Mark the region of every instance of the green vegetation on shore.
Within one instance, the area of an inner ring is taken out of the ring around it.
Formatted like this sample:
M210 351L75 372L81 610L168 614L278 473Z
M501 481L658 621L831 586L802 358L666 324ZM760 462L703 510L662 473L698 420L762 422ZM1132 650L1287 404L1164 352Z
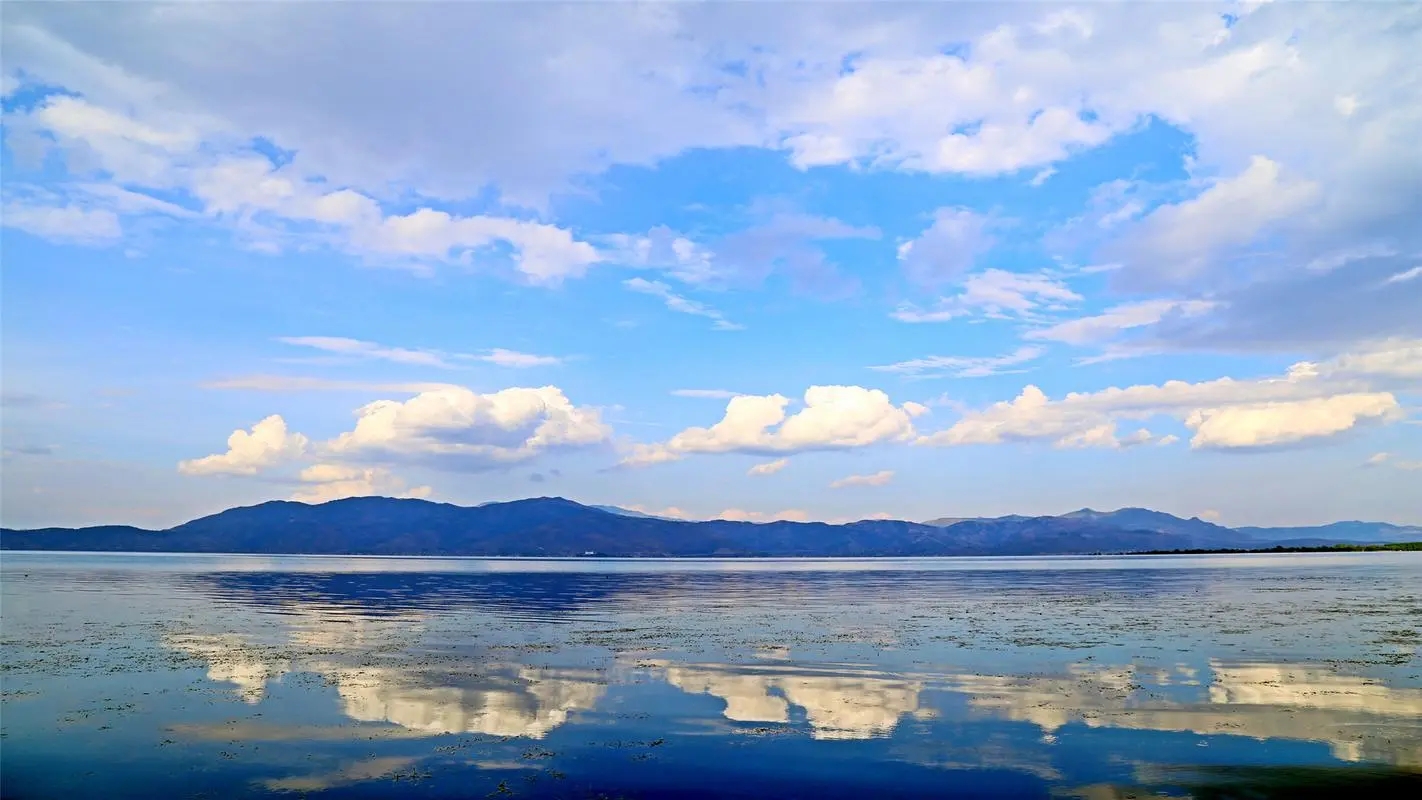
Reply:
M1339 544L1320 546L1278 546L1256 549L1190 549L1139 551L1119 555L1190 555L1223 554L1276 553L1347 552L1398 551L1422 551L1422 542L1404 542L1387 544Z

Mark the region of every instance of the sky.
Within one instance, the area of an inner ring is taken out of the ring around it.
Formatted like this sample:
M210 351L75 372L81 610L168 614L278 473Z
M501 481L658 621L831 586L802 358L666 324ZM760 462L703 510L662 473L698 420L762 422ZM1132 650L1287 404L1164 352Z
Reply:
M468 3L14 4L3 13L3 260L3 449L0 521L11 527L120 523L161 528L240 504L381 494L467 504L549 495L692 519L924 519L1142 506L1234 525L1298 525L1356 518L1422 525L1422 5L1403 3L634 4Z

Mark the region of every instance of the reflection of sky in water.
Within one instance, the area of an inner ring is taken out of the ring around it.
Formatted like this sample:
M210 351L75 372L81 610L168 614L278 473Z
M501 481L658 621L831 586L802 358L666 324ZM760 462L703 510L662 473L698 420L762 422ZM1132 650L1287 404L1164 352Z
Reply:
M802 562L672 565L659 571L644 563L7 555L3 564L5 794L148 796L166 780L217 796L293 792L376 797L395 783L414 796L482 795L500 788L529 797L608 793L685 794L720 773L753 796L872 796L879 790L940 797L946 784L968 794L1123 793L1143 781L1171 787L1176 767L1274 770L1385 765L1391 780L1422 775L1422 622L1422 558L1409 554L1263 558L1101 560L1067 559L913 562ZM80 751L88 770L61 769Z

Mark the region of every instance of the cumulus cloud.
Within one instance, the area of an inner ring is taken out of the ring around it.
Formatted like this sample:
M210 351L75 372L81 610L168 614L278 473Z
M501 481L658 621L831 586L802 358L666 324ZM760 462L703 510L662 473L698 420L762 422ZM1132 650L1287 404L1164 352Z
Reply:
M870 474L857 474L838 479L830 483L830 488L835 489L850 487L859 487L870 486L875 487L885 485L891 481L895 474L894 470L884 470Z
M1037 387L1028 385L1017 398L965 413L951 428L918 438L920 444L945 446L1043 440L1061 447L1120 447L1126 442L1116 435L1117 422L1163 416L1176 418L1192 431L1191 447L1228 449L1283 445L1332 436L1363 424L1392 422L1403 417L1403 410L1392 392L1385 389L1418 388L1422 369L1422 341L1388 341L1320 363L1297 363L1284 376L1252 380L1220 379L1195 383L1180 381L1071 394L1054 401Z
M1402 414L1394 396L1389 393L1356 393L1294 401L1236 405L1219 408L1195 409L1184 422L1194 432L1191 447L1229 449L1289 444L1311 438L1328 436L1348 430L1364 422L1399 418Z
M731 399L720 422L707 428L695 427L685 429L664 443L637 446L621 463L625 466L640 466L678 460L689 454L737 452L768 454L792 453L813 450L855 448L882 442L907 440L914 435L913 418L927 412L927 407L911 402L895 406L885 392L854 386L812 386L804 393L804 408L794 414L786 414L791 399L778 394L765 396L743 395Z
M381 460L425 463L457 469L481 469L524 461L547 450L598 444L609 439L611 432L596 409L574 406L558 387L512 388L484 395L462 387L451 387L422 393L406 401L380 400L357 409L355 427L323 445L326 451L354 460Z
M661 299L669 310L680 313L703 317L713 321L712 328L716 330L729 331L743 330L743 326L729 321L721 312L704 304L689 299L677 293L667 283L639 278L632 278L623 282L624 286L631 291L654 296Z
M302 434L288 432L284 420L276 414L254 425L250 432L238 430L228 440L228 452L179 463L181 472L197 475L216 474L254 475L308 457L319 460L299 475L302 481L311 485L298 492L303 497L331 497L343 493L387 493L402 496L422 496L424 488L407 489L388 472L387 465L405 464L457 471L483 470L524 462L546 452L601 444L612 436L596 408L574 406L558 387L512 388L482 395L462 386L443 386L419 392L406 401L380 400L357 408L354 428L326 441L312 442Z
M871 366L872 370L894 373L910 377L921 378L941 377L947 375L960 378L983 377L1019 371L1010 368L1035 360L1045 352L1041 347L1024 346L1011 353L999 356L979 357L951 356L932 356L879 366Z
M774 474L785 468L790 463L788 459L783 458L755 465L748 470L747 474L753 476L761 476Z
M307 451L311 443L303 434L288 432L285 420L279 415L271 415L252 426L250 430L236 430L227 439L227 452L180 462L178 468L182 473L192 475L254 475L261 471L302 457Z

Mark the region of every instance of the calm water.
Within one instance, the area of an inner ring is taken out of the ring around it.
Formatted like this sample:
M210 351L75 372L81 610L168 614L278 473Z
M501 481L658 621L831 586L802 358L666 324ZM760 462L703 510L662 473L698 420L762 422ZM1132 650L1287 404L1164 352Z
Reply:
M1376 795L1422 789L1422 553L1103 558L643 562L36 554L5 553L0 563L3 580L3 794L5 798L326 796L341 797L942 797L1293 796L1307 786L1329 795L1341 781Z

